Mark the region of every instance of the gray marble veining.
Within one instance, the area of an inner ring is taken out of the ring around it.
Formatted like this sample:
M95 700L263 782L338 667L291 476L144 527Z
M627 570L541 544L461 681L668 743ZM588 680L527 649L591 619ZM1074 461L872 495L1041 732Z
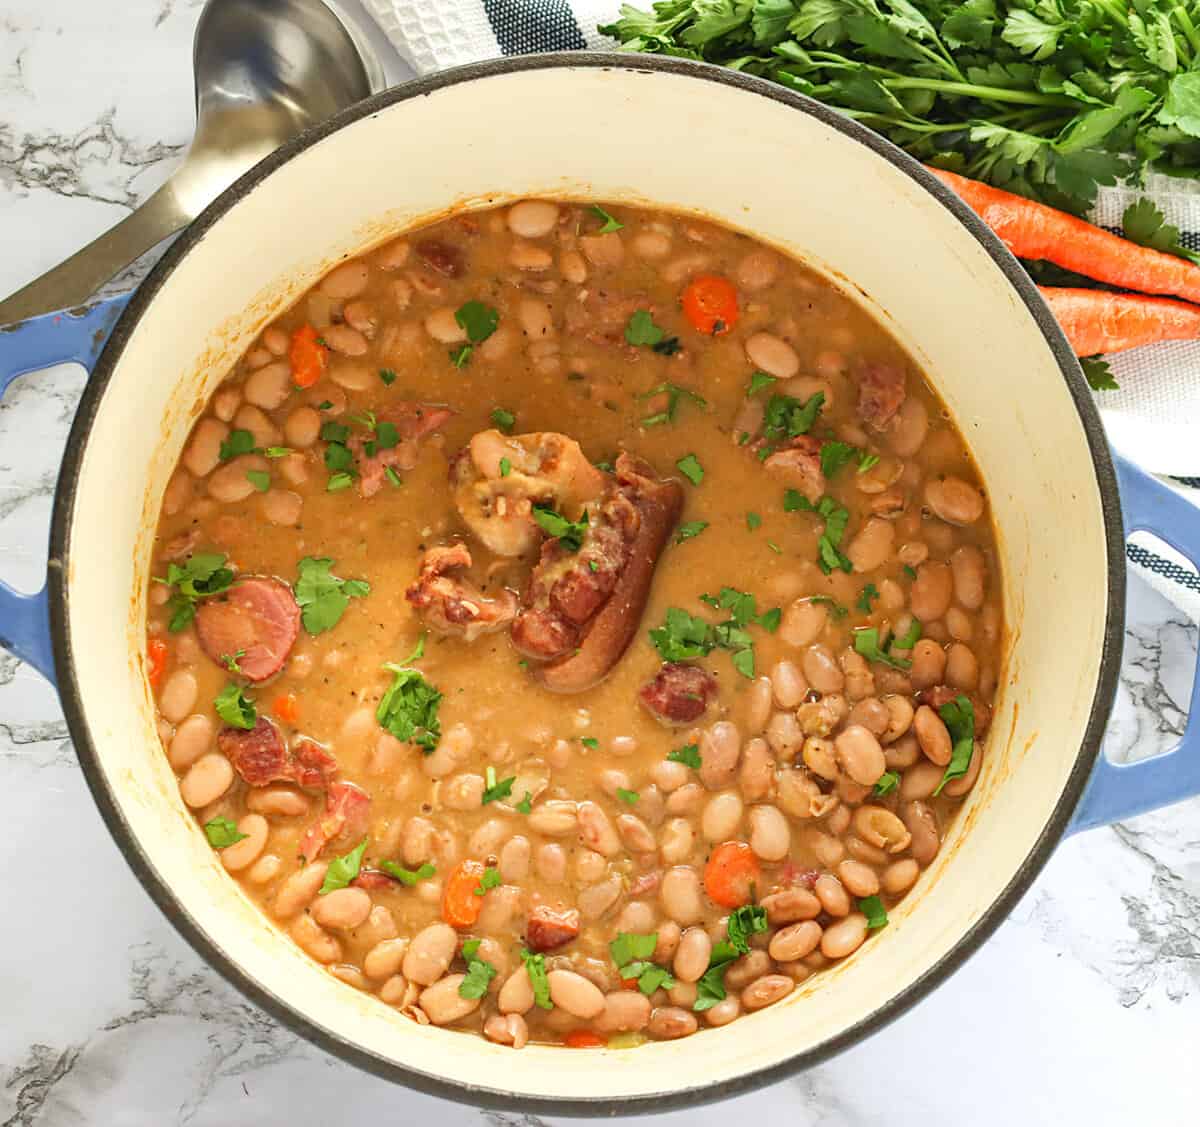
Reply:
M536 1116L479 1111L398 1089L322 1054L259 1012L198 959L166 923L128 870L95 812L52 691L32 670L0 654L0 786L6 813L0 851L7 900L0 922L0 1119L1 1127L276 1125L424 1121L456 1127L540 1127ZM1068 840L994 939L939 991L876 1037L805 1075L724 1105L658 1117L665 1122L713 1127L738 1119L812 1127L1119 1123L1190 1116L1200 1089L1200 801ZM186 145L191 126L190 39L200 0L132 0L117 6L73 0L6 0L0 23L0 292L15 288L103 230L165 178ZM40 580L56 467L83 377L68 367L20 380L0 406L0 577L28 590ZM1172 746L1182 727L1197 647L1197 629L1156 593L1132 580L1126 658L1107 747L1115 759L1137 758Z

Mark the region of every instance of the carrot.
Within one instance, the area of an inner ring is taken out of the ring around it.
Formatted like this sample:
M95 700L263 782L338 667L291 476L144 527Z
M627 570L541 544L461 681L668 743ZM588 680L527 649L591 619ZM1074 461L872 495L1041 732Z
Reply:
M297 387L304 388L310 387L319 380L325 368L327 357L327 350L320 342L317 331L311 324L305 324L293 333L289 349L289 360L291 365L293 382Z
M482 906L483 898L475 895L475 891L480 885L486 868L480 861L466 860L459 863L451 872L445 882L442 901L442 913L444 921L456 928L470 927L476 923Z
M574 1030L567 1033L563 1039L564 1046L571 1048L590 1048L605 1047L606 1040L590 1030Z
M272 706L272 710L277 718L287 724L294 726L298 723L299 716L298 699L294 693L287 693L276 697Z
M698 331L710 335L720 335L729 331L737 323L739 312L736 287L727 279L719 275L703 274L696 277L684 290L681 299L682 310L689 323Z
M1088 356L1121 351L1163 341L1200 339L1200 307L1164 298L1085 289L1039 287L1041 293L1065 333L1077 356Z
M1077 273L1125 289L1154 294L1173 294L1200 303L1200 267L1176 256L1144 247L1068 214L1030 200L936 168L927 169L960 196L976 212L1018 258L1049 261Z
M168 653L168 647L166 642L157 638L151 638L147 644L147 679L152 689L157 689L165 671Z
M758 861L749 845L739 841L727 841L714 848L705 867L704 882L706 893L715 903L727 908L735 908L745 905L751 900L755 886L762 876Z

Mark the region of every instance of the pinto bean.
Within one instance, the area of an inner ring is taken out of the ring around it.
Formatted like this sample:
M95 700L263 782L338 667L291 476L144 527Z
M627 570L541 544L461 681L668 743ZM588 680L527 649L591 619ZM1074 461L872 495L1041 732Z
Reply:
M912 801L901 806L900 815L912 837L911 846L912 857L922 866L928 865L935 857L940 847L940 834L936 817L932 809L920 801Z
M846 859L837 866L837 875L842 884L851 895L859 899L876 895L880 889L879 877L870 866L858 860Z
M219 463L220 447L229 434L229 425L217 419L206 416L198 422L186 447L181 459L183 465L194 477L201 478L205 477L215 469Z
M744 804L736 791L725 791L711 797L705 807L701 819L701 832L706 840L713 843L728 840L736 834L742 818Z
M278 361L259 368L248 376L243 385L243 391L246 401L266 411L273 411L282 405L291 391L291 367L286 361Z
M519 201L511 206L507 212L506 219L509 230L514 234L522 238L532 239L541 238L551 233L557 224L559 216L559 206L551 201L531 199Z
M272 911L277 919L285 920L295 915L308 905L317 894L323 882L328 867L327 863L318 861L307 865L290 876L285 880L278 891L272 904Z
M323 964L338 962L342 956L342 947L337 938L326 933L310 915L302 914L296 918L288 931L292 938L312 959Z
M866 939L868 932L866 916L859 912L854 912L827 927L822 936L820 948L822 954L831 959L843 958L854 952Z
M369 278L369 267L365 261L358 259L349 259L325 275L319 284L320 292L335 300L346 300L356 297L366 288Z
M667 1006L654 1009L647 1026L647 1030L651 1036L661 1040L671 1040L691 1035L696 1031L698 1023L693 1013L678 1007Z
M960 478L953 476L948 476L942 479L928 482L925 488L925 501L937 516L948 523L958 525L973 524L983 515L984 499L980 491L974 486Z
M188 767L213 746L213 722L207 715L196 714L186 718L179 725L171 739L168 751L168 759L172 767L178 771Z
M742 990L740 997L742 1006L749 1012L764 1008L783 999L795 988L795 981L790 977L779 973L760 977Z
M635 990L620 990L608 994L604 1000L604 1010L595 1020L594 1025L597 1030L608 1033L637 1031L645 1028L649 1022L651 1014L651 1003L648 997Z
M372 906L370 895L362 888L348 887L332 891L323 896L318 897L311 910L311 914L318 924L326 928L346 930L354 929L366 921Z
M977 741L973 747L972 757L969 762L967 772L962 776L949 782L941 792L952 798L964 796L974 786L981 768L982 758L982 747Z
M791 841L790 828L786 818L776 807L769 805L758 805L751 807L749 813L750 832L749 844L756 855L765 861L774 862L783 860L788 854Z
M886 770L886 764L882 749L877 738L867 729L859 725L851 725L838 734L834 742L837 761L852 781L864 786L873 785Z
M695 833L691 822L684 818L673 818L666 822L662 829L660 837L660 856L664 863L673 864L684 861L691 853L695 843Z
M779 337L767 332L757 332L748 337L744 346L747 357L754 366L779 379L789 379L799 371L800 361L794 349L785 341Z
M768 949L768 955L777 962L787 962L802 959L816 949L820 942L823 928L814 920L810 919L800 922L794 923L780 929L771 939Z
M493 1014L484 1022L483 1032L485 1037L495 1043L509 1045L516 1049L523 1048L528 1042L529 1035L527 1024L522 1016L515 1014Z
M577 901L581 915L585 920L592 921L602 918L620 899L623 889L621 877L615 874L606 879L591 885L580 892L577 897Z
M616 856L621 850L620 838L608 816L597 803L586 801L579 804L577 815L581 839L589 848L606 857Z
M682 935L674 956L673 969L675 976L682 981L690 983L697 981L706 971L712 951L712 941L707 932L701 927L689 927Z
M738 774L738 784L744 800L748 802L759 802L771 797L773 787L775 762L764 740L756 738L748 741L743 749L741 763Z
M666 804L666 811L675 815L683 815L694 814L699 810L705 799L705 790L697 783L688 783L674 791L668 798Z
M713 725L702 734L699 742L701 761L699 777L704 786L711 790L720 790L730 785L736 774L741 748L740 736L736 725L725 720Z
M682 927L700 922L704 915L699 878L694 869L686 866L677 866L670 869L664 874L660 888L660 897L664 910L668 916Z
M629 851L636 853L650 853L657 847L654 835L642 820L635 815L626 813L618 816L616 820L617 830L622 842Z
M917 570L917 576L912 582L909 595L912 614L924 624L941 618L949 607L953 593L953 579L949 565L936 561L926 561Z
M432 1024L442 1026L459 1020L477 1010L482 999L474 997L465 998L459 993L459 989L466 976L462 974L454 974L445 977L433 984L426 987L420 994L418 1003Z
M363 959L363 970L368 978L378 981L385 980L398 973L402 964L410 942L407 937L393 937L382 940L367 951Z
M234 781L234 771L228 759L218 752L209 752L194 762L180 781L180 792L184 802L193 809L199 809L215 801L227 791Z
M709 1008L704 1015L710 1026L717 1027L728 1024L740 1015L741 1011L740 1000L737 995L727 995L727 997Z
M845 677L827 646L818 643L809 646L804 652L802 659L802 666L804 674L812 688L824 695L841 693L845 685Z
M783 613L777 635L787 644L799 648L812 644L818 639L828 624L828 612L826 604L814 602L810 599L804 598L792 602Z
M792 756L803 744L803 732L799 722L793 713L786 711L778 711L772 715L766 730L766 741L773 752L781 758Z
M774 926L815 919L822 910L822 904L814 893L805 888L791 887L773 893L763 898L762 905L767 913L768 921Z
M455 930L447 924L438 922L428 925L414 936L403 959L402 970L405 978L420 985L427 986L437 982L446 971L456 952L458 939Z
M920 868L917 862L909 857L894 862L882 873L881 882L884 891L893 896L901 895L914 885L920 873Z
M776 663L772 668L770 676L775 702L782 708L794 708L800 704L808 690L808 686L798 666L790 660L784 659Z
M882 566L890 557L895 538L895 527L893 522L876 517L870 517L846 547L846 553L857 573L871 572Z
M974 545L963 545L955 550L950 559L950 564L953 578L954 596L961 605L969 610L977 610L982 606L985 595L986 583L986 567L983 553Z
M817 878L813 891L825 911L831 916L842 917L848 914L851 907L849 895L839 879L832 874L826 873Z
M753 948L749 953L734 961L726 972L724 980L727 990L739 991L761 976L774 970L773 963L766 951Z
M943 778L945 768L925 758L903 772L899 790L900 800L925 799L931 797Z
M502 1014L524 1014L534 1006L534 992L526 967L522 964L505 980L497 996L497 1006Z
M937 713L927 705L921 705L914 715L913 728L925 756L935 764L944 767L950 762L953 746L950 736L945 724Z
M228 872L241 872L256 862L266 846L269 833L269 825L266 819L259 814L249 813L240 818L237 824L238 832L245 835L242 839L220 851L222 863Z
M956 642L949 647L947 652L945 676L947 685L966 691L974 690L978 686L979 676L979 663L972 650L962 642Z
M872 846L883 849L890 853L902 852L909 845L910 835L904 823L892 812L881 806L872 804L860 806L854 813L853 820L855 831L863 841Z
M912 653L912 667L910 671L910 677L913 687L917 689L924 689L943 683L947 659L946 654L938 643L929 638L923 638L915 644Z
M605 1010L605 998L601 990L592 982L582 975L572 971L557 969L548 972L547 976L551 998L554 1004L577 1018L589 1021Z

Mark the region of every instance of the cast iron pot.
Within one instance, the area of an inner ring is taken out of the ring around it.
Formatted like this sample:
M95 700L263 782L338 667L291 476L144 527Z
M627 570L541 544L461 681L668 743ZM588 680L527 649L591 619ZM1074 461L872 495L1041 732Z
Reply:
M0 335L0 390L17 374L72 359L94 369L72 429L54 504L47 588L29 598L0 586L0 635L6 647L56 681L77 752L104 819L145 888L202 956L262 1007L320 1046L387 1079L475 1104L565 1114L659 1111L735 1094L803 1069L881 1028L946 978L1001 922L1065 834L1200 793L1200 722L1173 753L1123 767L1097 756L1117 681L1123 626L1125 533L1148 528L1193 559L1200 558L1200 516L1166 489L1109 454L1093 402L1064 339L1016 261L958 200L896 148L819 104L746 76L673 59L571 54L512 59L472 66L379 94L272 155L222 196L176 243L132 298L103 302L76 316L41 317ZM984 768L939 857L881 932L853 957L802 985L783 1002L722 1030L629 1051L572 1052L537 1045L516 1052L464 1034L417 1025L311 962L239 891L186 809L158 739L144 668L144 612L153 533L165 484L200 408L258 330L343 256L452 207L488 204L533 195L640 202L693 211L752 233L802 257L868 306L931 375L981 466L998 526L1011 644Z

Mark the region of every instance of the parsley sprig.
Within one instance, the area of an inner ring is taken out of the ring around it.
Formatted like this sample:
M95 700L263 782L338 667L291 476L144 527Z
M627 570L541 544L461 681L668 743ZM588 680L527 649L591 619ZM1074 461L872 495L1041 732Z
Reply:
M378 724L400 741L413 743L422 748L425 754L431 754L437 746L441 733L438 711L444 695L427 681L417 669L394 663L385 663L382 668L394 674L394 681L381 698L376 713Z
M301 608L303 624L308 633L315 635L331 629L340 621L352 597L361 597L371 593L367 581L355 579L346 580L332 574L333 559L325 557L305 557L298 562L298 577L294 590L296 601Z
M749 939L751 935L762 933L767 930L766 909L756 905L747 905L733 911L727 919L726 939L713 944L708 968L697 983L697 998L693 1006L693 1011L702 1012L711 1008L726 997L724 982L725 973L731 963L741 956L749 952Z
M751 680L755 674L754 640L747 627L755 624L773 634L781 619L781 609L773 608L758 614L755 596L725 585L718 596L701 595L699 599L716 609L730 611L730 619L715 625L678 607L667 608L663 626L649 631L650 640L665 662L686 661L709 654L715 647L729 651L734 669Z

